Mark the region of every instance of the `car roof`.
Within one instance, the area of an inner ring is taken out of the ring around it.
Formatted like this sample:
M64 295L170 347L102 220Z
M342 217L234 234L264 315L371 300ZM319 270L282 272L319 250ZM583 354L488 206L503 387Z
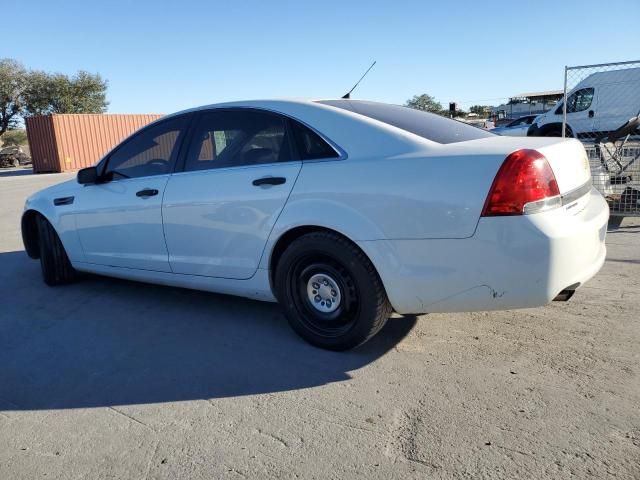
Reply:
M348 153L349 157L360 156L389 156L409 153L417 150L437 148L442 145L393 126L353 112L317 102L324 100L339 100L335 98L275 98L271 99L245 100L216 103L195 107L170 114L155 121L160 121L174 116L213 109L230 108L255 108L273 112L294 118L318 132L341 150Z
M318 105L317 102L324 100L332 100L334 99L316 98L279 98L275 97L273 98L253 99L232 101L222 102L203 105L183 110L170 114L170 116L199 111L221 108L243 107L248 108L264 108L269 109L268 107L275 104L286 105Z

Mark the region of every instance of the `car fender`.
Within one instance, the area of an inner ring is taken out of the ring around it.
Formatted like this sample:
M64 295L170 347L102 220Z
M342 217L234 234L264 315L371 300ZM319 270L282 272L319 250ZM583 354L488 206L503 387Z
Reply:
M25 204L23 218L29 211L36 212L44 217L53 226L59 237L71 262L85 262L85 257L76 230L75 217L73 207L73 199L75 195L74 185L69 182L65 182L41 191L28 198ZM65 199L69 203L62 205L55 205L55 199Z

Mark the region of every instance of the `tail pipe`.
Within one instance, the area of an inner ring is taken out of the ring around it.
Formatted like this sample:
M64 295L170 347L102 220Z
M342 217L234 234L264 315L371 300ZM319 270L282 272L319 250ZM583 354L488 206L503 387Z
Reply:
M554 301L560 301L565 302L569 300L574 294L576 290L580 285L580 283L576 283L569 286L562 290L553 300Z

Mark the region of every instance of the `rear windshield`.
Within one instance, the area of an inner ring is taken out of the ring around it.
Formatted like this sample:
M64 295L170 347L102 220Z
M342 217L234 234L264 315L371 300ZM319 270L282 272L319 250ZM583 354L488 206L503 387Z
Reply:
M446 144L473 140L493 136L494 134L474 126L427 112L406 107L375 102L343 99L339 100L329 100L319 101L319 103L351 111L388 124L407 131L437 143Z

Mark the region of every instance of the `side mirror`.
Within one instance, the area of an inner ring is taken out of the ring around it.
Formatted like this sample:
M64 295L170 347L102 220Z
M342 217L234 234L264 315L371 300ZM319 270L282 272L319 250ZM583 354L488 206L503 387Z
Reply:
M99 178L97 168L94 166L85 168L78 171L77 178L77 182L80 184L92 184L97 183Z

